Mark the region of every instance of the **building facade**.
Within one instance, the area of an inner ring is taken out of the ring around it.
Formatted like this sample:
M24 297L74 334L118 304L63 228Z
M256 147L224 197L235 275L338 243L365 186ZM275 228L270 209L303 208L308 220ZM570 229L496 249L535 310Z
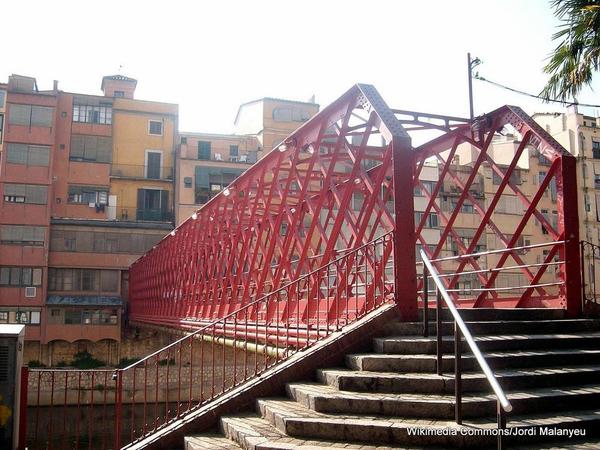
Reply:
M314 103L270 98L265 98L240 105L235 121L235 134L220 134L180 132L176 168L177 190L176 197L176 224L181 224L199 208L226 187L250 166L280 143L291 133L318 112L320 106Z
M53 348L72 346L74 353L94 343L114 348L111 353L117 359L128 289L127 270L130 264L172 229L174 217L174 152L178 117L176 105L142 101L133 99L136 81L119 75L103 78L103 95L89 95L59 91L57 81L51 91L38 90L35 78L12 75L7 83L5 124L3 132L4 151L0 171L0 323L26 323L26 359L53 364Z

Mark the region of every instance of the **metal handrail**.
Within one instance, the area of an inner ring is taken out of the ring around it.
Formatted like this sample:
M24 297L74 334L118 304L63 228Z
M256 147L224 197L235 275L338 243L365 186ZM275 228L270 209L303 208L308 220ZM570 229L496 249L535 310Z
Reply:
M482 354L439 277L436 269L423 250L420 251L425 270L423 276L425 281L431 277L437 288L436 313L437 331L437 373L442 376L442 359L441 300L444 300L455 321L454 337L455 359L455 419L458 425L462 423L462 410L461 355L460 342L462 333L493 391L497 399L498 428L503 429L506 425L505 412L512 412L512 406ZM504 448L502 433L498 433L498 449ZM427 295L425 295L424 308L428 308ZM427 292L427 280L425 282L425 292ZM428 327L428 320L425 320L425 326Z
M567 242L565 239L561 241L553 241L544 243L532 244L524 246L512 247L508 248L491 250L483 252L479 252L467 254L448 257L434 259L429 261L434 262L442 262L455 260L459 260L467 258L474 258L487 255L504 253L509 252L513 252L527 249L531 249L544 247L551 246L559 244L563 244Z

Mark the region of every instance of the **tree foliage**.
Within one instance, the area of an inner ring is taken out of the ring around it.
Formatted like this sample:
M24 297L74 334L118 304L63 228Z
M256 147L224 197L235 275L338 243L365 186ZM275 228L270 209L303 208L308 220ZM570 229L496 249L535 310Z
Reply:
M559 41L558 45L551 55L543 71L551 76L540 95L548 99L559 99L564 101L577 96L583 87L591 83L594 72L600 68L600 0L552 0L551 4L555 11L555 15L561 22L559 29L553 36L553 41Z

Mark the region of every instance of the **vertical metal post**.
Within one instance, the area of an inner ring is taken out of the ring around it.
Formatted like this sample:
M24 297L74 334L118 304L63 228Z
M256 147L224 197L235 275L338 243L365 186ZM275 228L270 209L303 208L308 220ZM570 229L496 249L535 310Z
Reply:
M468 71L468 87L469 105L470 119L474 118L473 96L472 85L472 64L471 57L470 53L467 53Z
M396 300L402 321L418 321L417 294L417 282L415 241L414 207L413 191L414 151L412 151L411 139L406 134L406 137L396 136L392 138L394 200L395 216L394 249L394 271L395 293Z
M428 304L428 299L429 295L428 288L428 283L429 273L427 268L425 264L423 264L423 336L428 338L429 334L429 327Z
M455 420L457 424L462 424L462 378L461 355L461 335L460 328L455 320L454 327L454 339L455 361Z
M581 280L579 232L576 164L576 160L572 155L562 154L560 161L560 173L557 177L557 206L559 217L559 230L564 232L564 250L560 256L564 255L564 292L567 315L571 317L578 317L581 313L582 299Z
M499 400L497 400L497 422L499 430L504 430L506 427L506 417L505 412L502 407ZM505 445L504 438L502 432L498 432L497 449L500 450L505 450Z
M582 311L585 311L586 294L585 291L586 287L585 276L586 267L585 262L585 241L580 241L580 256L581 262L580 260L581 268L581 283L582 299L581 297L582 305Z
M18 450L26 450L27 423L27 407L28 387L29 371L27 366L21 367L20 382L19 414L18 443Z
M437 335L436 342L436 370L438 375L443 375L442 360L442 324L441 315L442 309L441 305L442 299L441 291L437 287L436 306L436 331Z
M122 410L122 370L116 370L116 381L115 404L115 433L114 440L115 450L121 449L121 432ZM132 423L132 428L134 425Z

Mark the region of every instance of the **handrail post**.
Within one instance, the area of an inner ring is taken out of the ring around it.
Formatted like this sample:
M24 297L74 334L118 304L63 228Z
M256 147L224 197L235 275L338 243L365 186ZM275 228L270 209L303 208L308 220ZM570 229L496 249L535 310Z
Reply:
M27 422L27 409L29 369L26 365L21 368L19 410L19 419L18 438L18 448L20 450L26 450Z
M454 327L454 340L455 362L455 420L457 424L462 424L462 370L461 363L462 365L461 356L461 335L459 327L455 320Z
M429 327L428 304L428 296L429 298L428 281L429 275L428 270L425 264L423 264L423 336L428 338L429 334Z
M441 376L443 374L442 361L442 324L441 317L442 307L441 309L442 296L441 292L439 288L437 288L436 303L436 331L437 335L436 342L436 366L437 374Z
M586 271L584 251L585 249L585 241L581 240L580 243L580 247L581 269L581 279L582 301L582 312L583 310L585 313L586 295L585 271Z
M503 431L506 427L506 415L504 410L501 404L499 398L497 401L497 418L498 430L500 430L498 434L497 447L498 450L505 450L505 443L503 437Z
M116 377L115 405L115 434L114 438L115 446L115 450L119 450L121 447L121 432L122 410L122 370L117 370L113 377ZM134 425L132 423L132 428Z

